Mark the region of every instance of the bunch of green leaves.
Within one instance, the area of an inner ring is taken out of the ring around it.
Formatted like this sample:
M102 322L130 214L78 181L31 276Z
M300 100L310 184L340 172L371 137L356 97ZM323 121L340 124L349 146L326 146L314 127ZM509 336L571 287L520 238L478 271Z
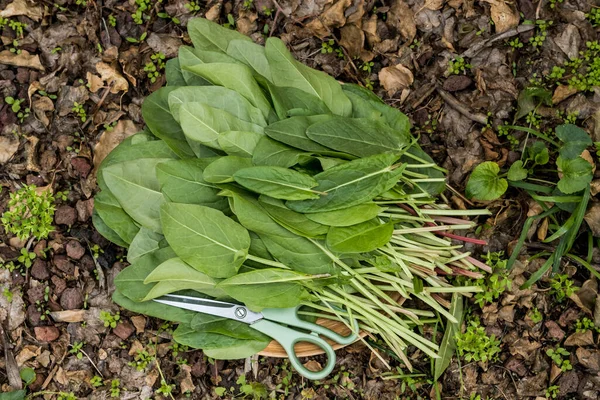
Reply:
M555 274L550 281L550 293L556 298L557 302L561 303L568 298L574 294L578 287L574 286L574 282L565 274Z
M11 110L14 112L21 123L29 116L30 112L30 108L26 107L21 107L21 104L25 102L25 100L16 99L9 96L4 99L7 104L11 105Z
M487 304L491 303L499 298L499 297L506 289L511 290L511 282L508 276L508 271L506 267L508 261L504 256L503 252L488 252L485 258L486 264L492 268L492 272L493 273L479 279L469 282L469 284L478 286L482 288L481 292L475 293L474 298L476 304L483 308Z
M481 326L478 319L473 319L467 322L467 327L465 331L456 335L456 342L457 350L460 356L464 358L467 362L474 361L493 361L497 359L500 352L500 340L496 339L494 335L488 336L485 331L485 327Z
M571 354L567 350L559 346L554 349L549 349L545 352L559 368L564 372L568 371L572 369L572 365L568 359L568 356Z
M437 270L449 274L478 269L446 239L435 235L435 231L469 228L473 225L455 217L437 227L435 217L453 212L433 199L445 188L444 173L411 137L408 117L357 85L340 85L334 78L297 62L280 39L268 38L263 48L237 32L203 19L191 19L188 28L194 47L181 46L178 58L165 62L166 85L146 98L141 109L148 129L125 140L102 162L97 177L101 192L95 197L94 225L106 238L128 249L127 260L132 264L116 277L113 300L127 309L180 323L173 335L175 342L202 350L210 358L243 358L262 350L271 339L240 322L173 308L150 300L170 292L237 301L255 310L309 305L312 315L328 313L329 317L345 321L350 315L358 319L362 328L380 335L393 352L409 364L404 352L410 343L433 357L439 347L412 330L422 316L434 317L432 310L403 310L388 292L418 299L441 315L456 323L456 318L441 306L432 294L477 291L476 287L453 287Z
M558 271L563 256L576 257L571 251L583 222L590 198L590 186L593 176L593 164L583 157L587 148L594 144L589 136L583 129L571 124L564 124L556 127L554 138L530 128L514 126L508 128L524 131L538 139L523 149L521 160L514 162L506 172L500 174L500 167L494 162L485 162L477 166L470 176L466 189L467 196L480 200L494 200L502 196L509 186L525 190L542 208L543 212L528 218L508 264L508 269L512 266L526 240L528 231L535 221L544 218L550 218L548 235L543 241L547 243L557 241L556 249L538 271L525 283L526 288L539 279L552 267L554 272ZM517 117L525 115L537 107L534 99L544 103L547 94L544 90L529 91L521 100ZM592 274L600 276L584 259L580 264L591 270ZM552 163L556 165L555 169L549 168ZM549 177L541 175L551 173Z
M7 209L0 218L6 232L16 235L19 239L24 240L33 237L39 240L47 238L49 233L53 230L53 219L55 208L54 201L54 197L51 191L47 190L38 191L35 185L25 185L15 192L10 194L10 199L7 206Z

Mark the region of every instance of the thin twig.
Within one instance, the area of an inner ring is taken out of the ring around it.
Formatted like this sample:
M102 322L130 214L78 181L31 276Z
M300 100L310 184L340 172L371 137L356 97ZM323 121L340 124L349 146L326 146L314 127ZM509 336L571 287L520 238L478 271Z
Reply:
M527 24L523 24L511 29L507 31L496 35L488 39L481 42L477 43L471 47L461 54L461 57L471 58L478 54L483 49L490 46L497 41L505 39L534 29L536 25Z
M488 119L485 115L477 113L473 113L465 107L462 103L449 93L442 89L436 86L437 91L444 100L447 103L453 108L464 116L474 121L486 125Z

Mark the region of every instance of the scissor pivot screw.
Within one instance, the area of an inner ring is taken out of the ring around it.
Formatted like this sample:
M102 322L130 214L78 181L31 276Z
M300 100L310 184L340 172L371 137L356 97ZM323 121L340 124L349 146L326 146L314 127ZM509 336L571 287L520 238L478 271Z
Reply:
M247 313L245 308L239 307L235 309L235 316L240 319L245 318Z

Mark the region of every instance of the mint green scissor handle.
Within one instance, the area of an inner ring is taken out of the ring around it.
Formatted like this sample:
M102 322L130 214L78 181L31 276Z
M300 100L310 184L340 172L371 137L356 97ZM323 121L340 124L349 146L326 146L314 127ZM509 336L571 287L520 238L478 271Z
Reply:
M315 380L323 379L331 373L335 365L336 357L334 348L318 335L324 336L340 344L345 345L350 344L357 340L358 325L356 320L352 320L352 333L347 336L342 336L331 330L317 324L300 319L297 314L300 306L294 308L278 309L265 309L261 311L264 318L250 325L253 328L276 340L283 347L287 354L290 362L297 372L308 379ZM327 356L327 363L320 371L314 372L307 369L300 361L295 352L294 345L300 342L306 342L314 344L324 350ZM300 328L309 332L308 334L283 325Z

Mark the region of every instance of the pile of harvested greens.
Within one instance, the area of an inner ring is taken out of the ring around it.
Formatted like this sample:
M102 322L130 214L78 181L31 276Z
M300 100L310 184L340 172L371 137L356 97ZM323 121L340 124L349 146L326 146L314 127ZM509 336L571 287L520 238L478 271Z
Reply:
M271 339L239 322L173 308L148 300L173 292L238 301L253 309L307 305L309 316L323 315L343 321L356 318L362 330L377 336L411 368L405 353L410 345L435 358L439 347L418 333L417 326L440 315L453 322L448 294L476 292L477 287L456 287L446 277L459 274L477 278L485 267L451 244L447 230L471 228L471 222L456 217L470 213L451 210L433 199L445 189L444 173L415 142L407 116L385 104L371 92L353 84L340 84L328 75L305 66L293 58L281 40L269 37L264 47L252 42L249 38L204 19L194 19L187 28L195 48L181 47L178 58L168 61L166 69L167 85L149 96L141 107L148 129L125 140L103 161L97 176L101 191L95 198L94 225L110 241L127 248L130 265L117 276L114 300L125 309L180 323L174 333L176 342L205 350L205 355L220 359L243 358L261 351ZM413 308L403 307L397 297L412 300Z

